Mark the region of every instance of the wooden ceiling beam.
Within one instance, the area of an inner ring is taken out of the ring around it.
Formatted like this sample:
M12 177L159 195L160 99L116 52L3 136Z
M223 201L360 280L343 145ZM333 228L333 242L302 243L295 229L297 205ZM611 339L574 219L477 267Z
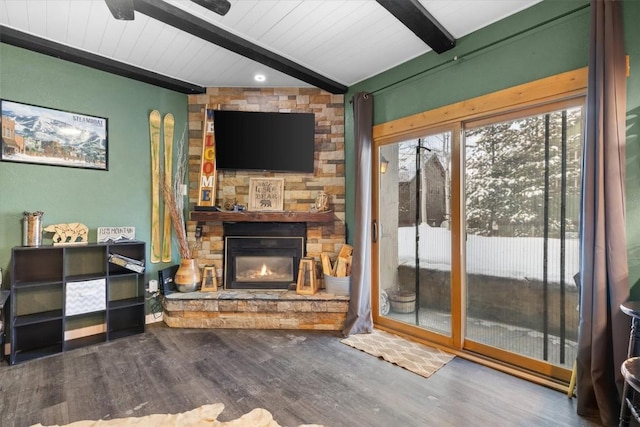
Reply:
M439 54L447 51L455 47L456 41L453 37L424 7L418 0L377 0L377 2L398 19L432 49Z
M0 25L0 42L86 66L160 87L187 94L200 94L206 92L206 88L186 82L168 77L160 74L113 60L82 50L58 43Z

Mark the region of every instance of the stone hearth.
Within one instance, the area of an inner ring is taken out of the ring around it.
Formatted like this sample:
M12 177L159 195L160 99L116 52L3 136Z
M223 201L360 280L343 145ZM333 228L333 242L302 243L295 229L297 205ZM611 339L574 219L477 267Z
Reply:
M163 298L163 320L169 327L184 328L288 329L323 330L342 330L348 309L349 303L349 296L338 296L321 291L313 295L300 295L293 291L282 291L223 290L216 292L173 293Z

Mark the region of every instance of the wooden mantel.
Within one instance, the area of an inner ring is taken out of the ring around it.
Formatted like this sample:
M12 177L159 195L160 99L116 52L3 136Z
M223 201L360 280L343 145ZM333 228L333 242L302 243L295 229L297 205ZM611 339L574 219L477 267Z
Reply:
M293 211L281 212L254 212L214 211L190 211L190 218L192 221L205 222L294 222L323 223L335 221L335 216L332 211L324 212L297 212Z

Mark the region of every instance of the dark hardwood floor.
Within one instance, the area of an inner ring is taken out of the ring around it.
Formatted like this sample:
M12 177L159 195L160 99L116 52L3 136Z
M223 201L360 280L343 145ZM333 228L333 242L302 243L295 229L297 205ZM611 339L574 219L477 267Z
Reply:
M61 424L86 419L105 419L187 411L204 404L220 402L226 406L219 420L224 421L235 418L257 407L268 409L280 425L291 427L306 423L322 424L328 427L349 426L594 426L599 425L575 415L576 401L561 393L470 362L458 357L427 379L340 343L340 336L332 332L305 332L295 331L170 329L160 322L149 326L144 334L84 348L14 366L0 365L0 425L4 427Z

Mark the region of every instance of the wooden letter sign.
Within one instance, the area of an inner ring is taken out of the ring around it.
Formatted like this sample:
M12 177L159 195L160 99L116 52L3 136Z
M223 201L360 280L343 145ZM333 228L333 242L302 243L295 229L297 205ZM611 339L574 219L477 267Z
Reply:
M215 137L214 132L214 110L205 105L204 119L203 140L201 159L201 165L199 181L199 185L198 206L215 206L216 180Z

